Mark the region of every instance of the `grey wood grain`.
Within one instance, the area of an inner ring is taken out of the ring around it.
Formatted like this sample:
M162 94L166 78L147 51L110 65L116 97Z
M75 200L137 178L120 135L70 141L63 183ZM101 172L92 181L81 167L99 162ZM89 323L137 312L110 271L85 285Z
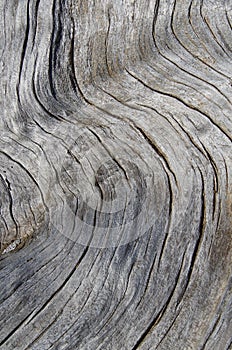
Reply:
M0 42L1 99L0 180L0 241L1 245L0 274L0 348L4 350L77 350L150 350L193 349L232 350L232 303L231 298L232 234L232 46L231 42L232 6L230 0L116 0L51 0L24 0L16 1L0 0L1 33Z

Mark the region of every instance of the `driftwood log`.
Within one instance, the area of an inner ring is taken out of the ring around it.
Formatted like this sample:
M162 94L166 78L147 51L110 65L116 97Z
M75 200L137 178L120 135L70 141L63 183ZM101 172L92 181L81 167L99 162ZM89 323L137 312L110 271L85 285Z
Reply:
M232 282L231 277L232 255L232 143L232 1L224 0L0 0L1 31L0 48L1 52L0 185L0 235L1 249L0 272L0 349L5 350L72 350L149 350L232 349Z

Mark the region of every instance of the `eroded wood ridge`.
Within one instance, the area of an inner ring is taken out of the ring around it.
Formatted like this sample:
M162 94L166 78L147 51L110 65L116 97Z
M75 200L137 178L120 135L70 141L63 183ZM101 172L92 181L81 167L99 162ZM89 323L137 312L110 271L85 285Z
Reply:
M231 299L232 147L232 82L231 55L232 3L226 0L154 0L126 1L32 0L12 1L0 0L0 12L2 28L0 69L1 73L0 205L1 279L0 304L0 348L4 350L53 350L63 349L100 350L201 349L230 350L232 345Z

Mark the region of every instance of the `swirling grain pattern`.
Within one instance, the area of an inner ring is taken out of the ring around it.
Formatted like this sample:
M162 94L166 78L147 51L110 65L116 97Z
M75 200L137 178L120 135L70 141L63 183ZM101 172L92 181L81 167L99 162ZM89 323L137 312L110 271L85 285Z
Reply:
M232 255L232 64L232 4L230 0L23 0L18 1L0 0L0 10L2 34L0 40L1 102L0 177L0 237L1 249L0 272L0 350L156 350L227 350L232 349L232 282L231 277Z

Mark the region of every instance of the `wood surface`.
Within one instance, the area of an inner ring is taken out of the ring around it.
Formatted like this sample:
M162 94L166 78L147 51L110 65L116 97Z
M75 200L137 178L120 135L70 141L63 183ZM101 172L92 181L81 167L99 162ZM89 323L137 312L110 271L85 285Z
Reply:
M222 350L232 349L232 242L232 6L230 0L0 0L1 33L0 40L0 112L0 239L1 245L0 278L0 350L12 350Z

